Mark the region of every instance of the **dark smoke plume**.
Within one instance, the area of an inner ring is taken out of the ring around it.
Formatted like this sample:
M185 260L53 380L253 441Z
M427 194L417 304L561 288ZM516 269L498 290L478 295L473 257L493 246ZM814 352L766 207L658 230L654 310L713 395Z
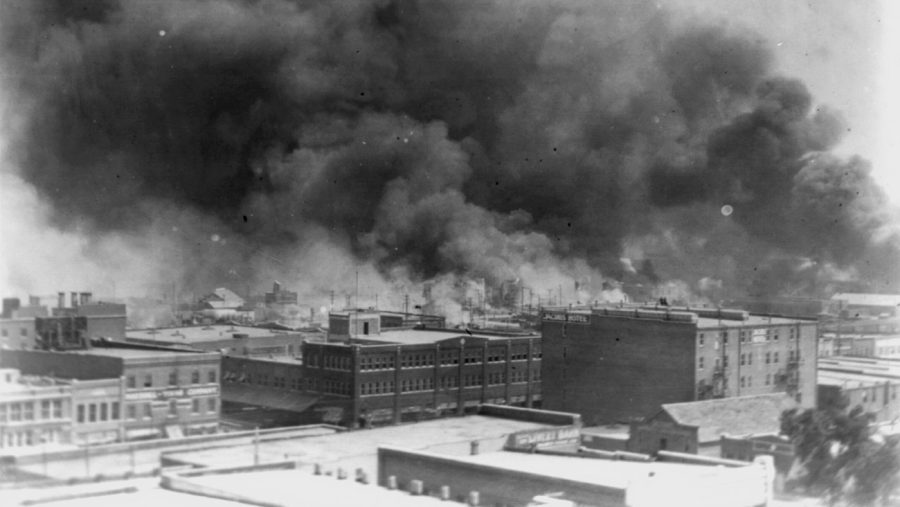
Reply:
M131 290L161 291L176 279L181 291L202 291L223 283L254 290L271 277L294 279L315 291L352 282L350 273L361 268L368 284L396 288L429 280L450 283L484 278L490 285L516 279L540 293L565 287L571 299L598 298L611 280L674 281L699 296L812 292L831 279L860 277L882 288L897 288L895 219L861 159L842 160L828 153L844 131L839 115L815 104L802 82L773 75L771 51L755 34L672 19L650 2L311 2L280 0L176 1L59 1L2 3L3 85L8 103L6 177L30 193L63 238L37 238L53 245L74 241L80 255L135 283ZM16 272L7 277L24 290L52 290L39 276ZM728 217L719 212L725 203L735 211Z

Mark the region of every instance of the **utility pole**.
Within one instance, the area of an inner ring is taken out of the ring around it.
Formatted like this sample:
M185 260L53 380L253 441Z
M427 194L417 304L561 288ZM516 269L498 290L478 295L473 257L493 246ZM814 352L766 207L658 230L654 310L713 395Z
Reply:
M254 435L254 466L257 466L259 463L259 426L256 425Z
M486 328L486 294L482 293L482 310L483 322L482 329Z

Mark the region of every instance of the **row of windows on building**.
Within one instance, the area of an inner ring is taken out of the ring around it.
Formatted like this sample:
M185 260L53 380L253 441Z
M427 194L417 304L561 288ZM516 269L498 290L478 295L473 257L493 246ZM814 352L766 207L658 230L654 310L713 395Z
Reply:
M0 330L0 336L5 337L9 337L9 332L8 328L3 328L1 329ZM20 328L20 336L25 337L29 336L28 329L26 328Z
M888 356L895 355L900 353L900 347L890 346L892 347L877 347L877 356Z
M120 419L120 407L119 402L99 402L101 403L78 404L76 408L76 420L78 423L95 422L101 422Z
M126 410L126 417L128 420L149 419L153 418L153 403L147 402L145 403L136 403L127 405ZM217 406L218 402L217 398L211 397L209 398L196 398L191 400L191 413L197 415L205 413L213 413L217 412ZM174 399L168 401L166 417L173 418L178 416L178 401Z
M780 360L779 351L760 353L760 358L763 359L765 364L778 364ZM739 361L741 366L748 366L753 364L754 353L750 352L751 353L741 354ZM721 364L719 357L716 357L714 365L717 369L720 365L728 368L730 355L726 355L721 356ZM800 350L790 350L788 356L788 362L800 360ZM698 369L704 369L705 361L705 357L698 357Z
M396 356L392 353L381 354L363 355L360 359L360 371L396 369ZM400 368L406 368L435 367L435 352L423 352L421 353L405 353L400 356ZM351 367L350 357L325 355L321 360L322 368L349 371ZM463 358L463 364L481 364L485 359L484 349L464 349ZM440 351L439 357L441 366L459 365L460 361L459 349ZM495 347L488 349L486 361L491 363L506 362L506 349ZM523 361L528 359L528 349L524 347L517 347L510 350L510 361ZM541 352L539 347L534 347L532 355L532 359L541 359ZM309 356L308 361L309 366L317 366L319 362L316 356Z
M770 386L789 379L799 382L799 376L797 372L786 374L766 374L764 378L764 386ZM753 376L740 376L740 387L746 387L748 388L753 387Z
M266 386L283 389L289 389L299 391L306 391L350 396L350 384L346 382L327 379L321 379L314 377L295 377L289 378L281 376L271 376L267 374L226 372L223 376L223 381L231 383L239 383Z
M217 383L217 373L215 369L207 371L205 378L202 375L200 370L192 370L189 384L200 384L201 382L212 383ZM148 388L154 386L154 378L152 374L148 373L140 377L141 384L140 387ZM175 386L179 385L179 376L178 371L171 371L168 375L168 386ZM138 388L138 375L130 375L126 377L126 384L128 388Z
M32 429L24 429L15 431L4 431L0 443L0 448L6 448L25 447L58 442L62 440L63 432L56 429L46 429L42 430Z
M446 375L438 378L438 389L451 389L459 387L461 378L463 387L480 387L484 385L484 376L480 374L464 375L460 377L456 375ZM430 391L435 388L434 377L424 377L422 378L401 380L400 393L411 392ZM385 394L394 394L394 381L383 381L381 382L366 382L360 384L360 392L362 396ZM506 371L489 372L487 376L488 381L486 385L504 385L506 381ZM510 375L510 383L516 383L527 382L527 370L513 370ZM540 380L540 370L532 370L532 378L536 381Z
M0 423L11 422L48 420L58 420L63 418L62 407L62 400L48 400L6 403L0 403Z
M781 328L766 328L765 333L765 341L779 341ZM746 343L752 341L754 334L754 330L741 330L738 335L741 343ZM709 333L710 338L721 338L723 344L728 345L729 331L722 331L717 333L713 332ZM699 333L698 338L698 346L704 347L707 335L706 333ZM790 326L789 331L789 338L793 339L798 336L798 332L796 328Z

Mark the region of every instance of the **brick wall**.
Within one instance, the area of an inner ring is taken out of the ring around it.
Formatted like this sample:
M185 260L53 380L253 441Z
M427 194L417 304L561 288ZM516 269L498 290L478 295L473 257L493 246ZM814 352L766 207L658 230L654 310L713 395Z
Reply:
M107 378L116 378L122 375L123 367L121 358L83 355L61 352L27 351L4 351L0 356L0 366L18 368L23 374L52 375L62 378L71 378L87 380Z
M651 416L663 403L690 401L695 397L694 350L696 328L693 324L645 319L610 317L591 315L590 325L545 321L542 326L544 355L542 377L543 409L580 413L587 426Z

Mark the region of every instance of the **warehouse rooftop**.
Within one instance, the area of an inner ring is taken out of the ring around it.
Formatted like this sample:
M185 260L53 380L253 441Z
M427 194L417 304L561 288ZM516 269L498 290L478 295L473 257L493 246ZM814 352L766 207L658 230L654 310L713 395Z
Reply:
M474 338L488 340L504 340L512 338L539 337L534 333L530 334L522 333L493 333L475 332L464 330L436 329L409 329L407 330L384 330L378 335L366 335L363 340L379 343L404 344L428 344L454 338Z
M220 325L190 326L168 328L133 330L126 331L126 337L130 339L154 341L170 343L175 342L192 343L211 342L236 338L255 338L294 334L299 334L297 332L248 326Z
M328 470L340 466L348 470L361 468L373 478L377 470L377 450L379 446L390 445L413 449L430 449L453 455L468 455L472 441L479 441L481 450L487 452L502 449L510 433L556 426L543 422L533 422L512 418L483 415L470 415L464 417L450 418L364 430L343 432L337 434L290 439L262 441L255 450L253 445L236 445L231 447L171 453L164 454L163 459L174 465L191 465L197 467L222 467L239 466L254 462L254 454L258 455L259 463L278 462L286 460L294 460L306 465L320 464Z

